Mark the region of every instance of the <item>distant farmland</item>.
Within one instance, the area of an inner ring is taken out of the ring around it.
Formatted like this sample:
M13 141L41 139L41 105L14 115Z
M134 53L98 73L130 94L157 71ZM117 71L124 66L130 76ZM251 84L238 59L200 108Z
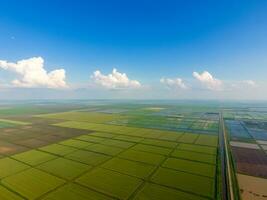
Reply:
M209 200L222 198L222 185L221 162L219 140L219 110L215 108L197 107L193 110L179 106L149 105L123 105L121 109L117 104L98 106L72 105L53 111L48 105L40 106L33 105L28 113L22 114L20 107L17 114L15 108L9 107L12 111L9 115L0 119L0 157L0 199L8 200L25 199L43 199L47 200L62 199L66 200L107 199L147 199L156 200L171 199ZM266 152L263 148L266 144L264 140L259 140L250 133L250 127L246 127L247 121L243 123L239 118L236 122L233 116L226 113L227 118L226 125L230 140L233 174L237 173L234 180L235 194L237 198L245 194L247 189L246 180L253 181L255 175L264 181L255 180L259 186L255 191L265 184ZM235 133L237 129L245 132L240 134ZM162 109L149 109L153 107ZM5 114L9 111L4 109Z

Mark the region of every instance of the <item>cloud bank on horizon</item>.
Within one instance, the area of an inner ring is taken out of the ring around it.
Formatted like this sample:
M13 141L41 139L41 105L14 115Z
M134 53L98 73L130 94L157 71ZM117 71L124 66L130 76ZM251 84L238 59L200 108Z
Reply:
M33 57L26 59L20 60L16 62L9 62L5 60L0 60L0 69L11 72L11 74L16 77L8 83L8 87L17 88L38 88L61 89L63 88L68 89L73 89L72 84L66 83L66 71L62 68L53 70L49 72L45 69L43 57ZM204 91L217 92L223 92L231 90L240 91L249 88L256 88L259 86L254 80L230 81L224 81L214 77L209 71L198 72L194 71L192 74L192 79L184 79L179 77L175 78L168 78L164 77L159 79L159 83L169 90L174 90L173 94L186 91L199 92ZM115 67L110 74L104 74L99 70L94 71L87 82L88 88L100 90L119 90L117 91L127 90L131 91L146 88L139 80L129 78L127 74L123 72L119 72ZM156 93L158 88L151 85L149 88L150 92L152 89Z

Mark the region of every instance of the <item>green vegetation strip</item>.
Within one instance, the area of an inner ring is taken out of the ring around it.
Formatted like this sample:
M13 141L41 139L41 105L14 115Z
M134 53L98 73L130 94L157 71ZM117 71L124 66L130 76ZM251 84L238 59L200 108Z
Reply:
M0 119L0 122L8 123L18 125L28 125L32 123L19 121L4 119Z

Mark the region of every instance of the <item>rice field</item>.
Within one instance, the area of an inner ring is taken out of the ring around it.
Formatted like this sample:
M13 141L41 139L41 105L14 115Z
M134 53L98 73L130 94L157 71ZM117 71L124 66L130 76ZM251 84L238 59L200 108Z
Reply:
M124 108L123 112L72 111L39 115L34 114L31 118L21 116L12 118L26 123L21 125L20 131L16 133L16 128L10 127L4 128L4 132L0 134L0 138L4 138L0 151L0 199L10 200L23 199L54 200L58 199L71 200L104 199L159 199L177 199L206 200L217 199L219 192L217 181L219 166L217 162L218 142L218 135L216 125L208 119L201 119L197 118L187 120L183 119L183 124L188 124L188 129L181 129L177 130L136 125L117 124L111 123L117 120L128 119L132 117ZM150 114L161 112L166 109L141 109L145 112ZM189 127L196 122L196 126L191 129ZM135 111L135 119L139 112ZM6 139L8 135L13 137ZM7 150L14 150L7 153Z

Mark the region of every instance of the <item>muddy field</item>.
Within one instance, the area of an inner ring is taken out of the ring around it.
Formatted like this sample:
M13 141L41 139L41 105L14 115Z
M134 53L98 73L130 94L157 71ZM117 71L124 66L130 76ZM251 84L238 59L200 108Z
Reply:
M238 174L239 173L247 174L248 175L262 177L267 178L267 156L264 152L260 150L243 148L237 147L232 147L232 151L236 164Z
M240 193L243 200L252 200L250 199L257 200L266 200L267 198L267 189L266 191L267 185L267 180L261 178L249 176L241 174L237 174L237 178L239 183Z

